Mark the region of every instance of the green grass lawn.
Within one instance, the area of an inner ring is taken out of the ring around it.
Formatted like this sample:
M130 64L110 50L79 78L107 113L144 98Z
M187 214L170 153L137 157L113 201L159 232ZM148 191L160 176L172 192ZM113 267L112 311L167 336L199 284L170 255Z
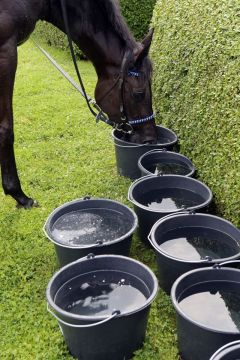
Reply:
M56 320L51 317L46 309L45 290L49 280L58 267L53 246L44 236L42 229L47 217L53 209L65 202L87 195L117 200L128 205L127 196L130 180L119 176L116 170L114 148L111 139L111 129L102 123L97 125L81 97L59 73L48 62L30 40L19 49L19 64L16 81L14 102L15 116L15 150L18 169L24 191L39 202L40 207L29 210L17 210L13 199L5 196L1 189L0 194L0 221L1 225L0 244L0 359L33 360L55 360L72 359L67 350ZM145 345L136 355L134 359L149 360L153 359L170 360L177 359L175 316L170 299L160 289L158 297L151 309ZM147 264L156 272L155 258L152 251L144 247L135 234L131 251L131 256ZM96 77L93 67L89 62L81 62L80 66L88 94L93 96ZM73 66L69 56L65 52L45 47L68 72L74 76Z

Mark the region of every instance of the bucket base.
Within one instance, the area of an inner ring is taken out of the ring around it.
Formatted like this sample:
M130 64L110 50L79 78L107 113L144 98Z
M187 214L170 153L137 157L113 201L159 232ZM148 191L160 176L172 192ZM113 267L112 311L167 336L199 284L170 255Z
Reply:
M133 259L117 255L104 255L96 256L92 255L81 259L66 266L57 272L50 281L47 290L47 297L50 313L57 319L70 353L79 360L124 360L131 359L134 352L140 348L144 342L150 306L156 296L158 288L157 279L152 271L143 264ZM124 290L122 300L116 289ZM129 286L132 288L130 292Z
M131 323L126 325L126 320L118 318L116 319L117 323L113 331L114 324L114 320L111 321L103 326L101 324L101 332L105 336L94 337L94 344L93 346L92 329L82 331L74 329L74 333L68 328L62 326L62 329L67 346L71 355L79 360L129 360L133 358L134 352L141 348L144 342L149 310L145 314L141 314L141 321L138 322L139 317L130 319L130 323L132 321L136 324L131 327ZM124 339L122 337L118 343L117 338L118 334L124 333ZM137 321L138 325L136 327Z

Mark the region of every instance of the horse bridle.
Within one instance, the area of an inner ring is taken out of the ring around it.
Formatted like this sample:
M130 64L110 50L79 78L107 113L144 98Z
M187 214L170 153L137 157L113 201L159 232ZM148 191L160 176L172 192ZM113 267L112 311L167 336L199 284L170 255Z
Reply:
M119 77L119 92L120 106L121 124L129 126L133 129L132 125L137 125L145 123L154 120L155 116L153 112L150 116L147 116L143 118L133 120L129 119L125 110L124 101L124 92L125 72L126 74L125 68L129 61L128 60L131 55L132 55L130 51L126 51L128 52L125 52L121 66L121 69ZM138 78L140 77L140 73L136 70L134 69L132 70L128 70L128 76L132 76ZM151 85L149 80L149 85L150 93L151 95Z
M132 125L137 125L142 124L146 122L154 120L155 116L154 113L144 118L132 120L129 120L126 113L124 103L124 94L125 68L129 58L131 55L130 51L126 51L123 57L120 73L111 88L106 92L98 103L94 100L89 97L86 92L81 76L77 62L76 57L73 46L73 42L71 37L65 0L61 0L61 6L65 28L67 36L72 59L75 69L82 91L83 96L85 99L88 107L90 111L94 116L96 118L96 122L102 121L111 126L118 131L128 134L132 134L134 130ZM115 122L111 121L108 117L103 111L99 105L102 100L111 93L117 84L119 89L120 109L120 114L121 122ZM139 73L135 71L129 71L127 75L138 77ZM97 112L93 110L92 106L98 111ZM149 83L150 89L151 91L151 87Z

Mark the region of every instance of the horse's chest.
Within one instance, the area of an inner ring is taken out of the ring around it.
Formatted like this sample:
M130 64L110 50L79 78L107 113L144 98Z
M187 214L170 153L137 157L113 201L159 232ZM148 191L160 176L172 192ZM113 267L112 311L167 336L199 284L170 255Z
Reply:
M15 35L17 39L17 43L19 44L25 41L29 36L34 29L36 22L39 18L40 13L42 8L42 0L21 0L17 1L13 0L0 0L0 15L5 21L6 24L11 24L11 33ZM6 34L7 37L11 34Z
M18 45L19 45L25 42L29 37L33 30L34 30L37 19L33 21L32 19L26 17L26 18L22 20L21 24L22 25L18 27L17 36L17 41Z

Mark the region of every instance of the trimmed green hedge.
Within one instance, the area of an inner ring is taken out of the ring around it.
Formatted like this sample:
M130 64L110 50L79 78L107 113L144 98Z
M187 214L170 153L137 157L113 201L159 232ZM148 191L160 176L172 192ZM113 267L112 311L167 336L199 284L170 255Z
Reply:
M36 26L36 28L34 32L34 34L39 40L47 43L48 45L65 50L69 48L67 37L64 33L57 28L55 27L51 24L45 21L39 21ZM74 44L74 49L77 56L81 59L86 59L86 58L82 51ZM70 54L70 49L69 52Z
M120 5L124 16L128 24L136 39L139 40L143 39L148 32L153 10L156 0L120 0Z
M178 0L158 0L155 7L152 21L155 31L151 54L154 64L154 75L153 88L154 100L158 121L171 128L179 135L181 147L180 151L191 158L198 170L199 178L211 188L214 194L218 213L240 226L240 93L240 7L239 0Z

